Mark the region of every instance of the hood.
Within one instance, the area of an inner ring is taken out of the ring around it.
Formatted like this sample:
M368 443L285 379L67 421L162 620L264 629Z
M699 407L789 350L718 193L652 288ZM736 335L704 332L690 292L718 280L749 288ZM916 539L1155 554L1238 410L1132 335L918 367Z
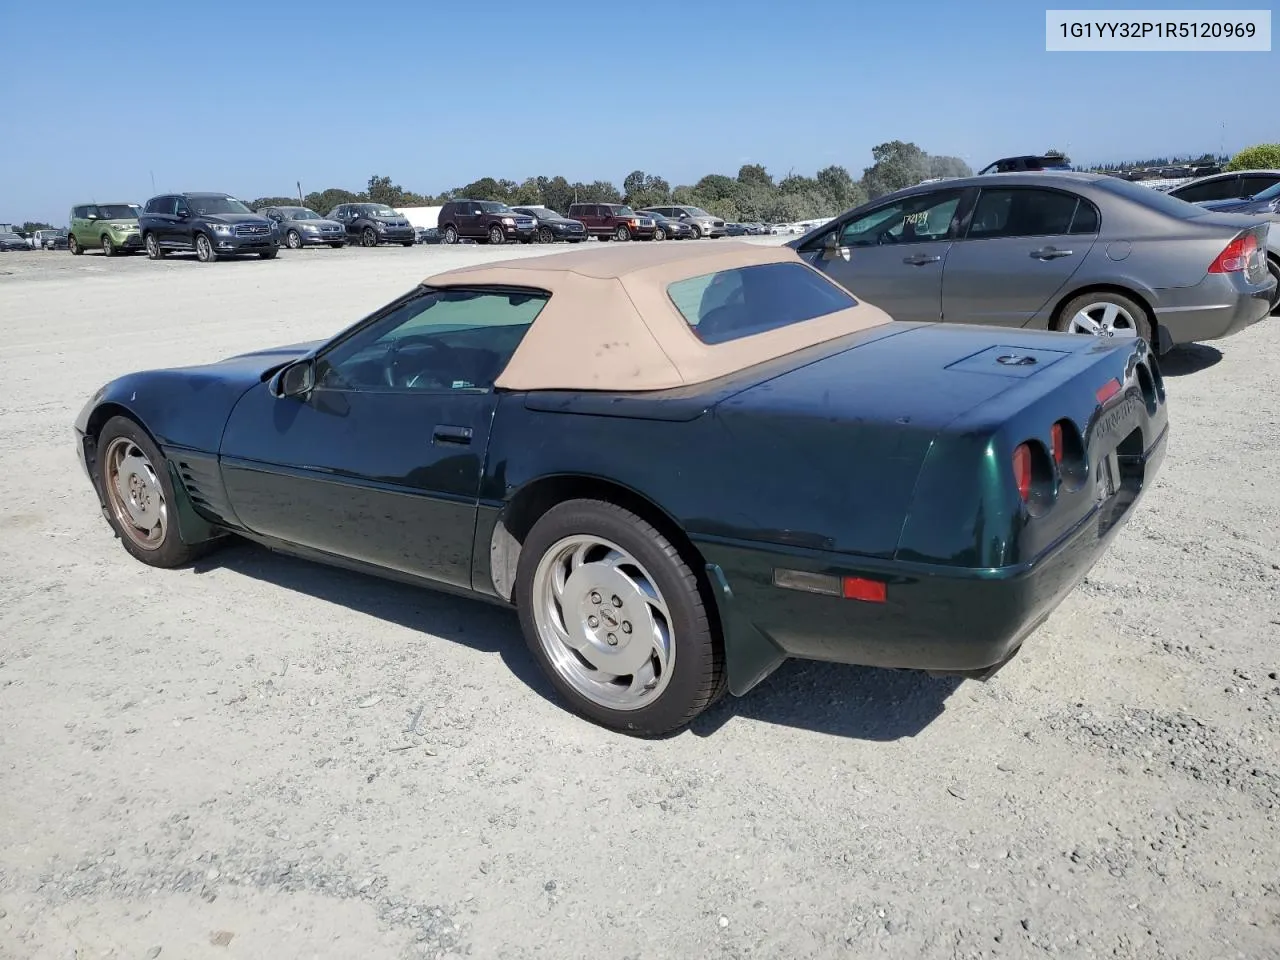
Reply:
M228 213L226 214L215 214L201 216L198 218L211 223L238 224L262 224L271 225L272 221L258 214L242 214Z
M330 227L344 228L344 224L338 221L325 218L316 219L310 218L303 220L294 220L287 218L282 223Z

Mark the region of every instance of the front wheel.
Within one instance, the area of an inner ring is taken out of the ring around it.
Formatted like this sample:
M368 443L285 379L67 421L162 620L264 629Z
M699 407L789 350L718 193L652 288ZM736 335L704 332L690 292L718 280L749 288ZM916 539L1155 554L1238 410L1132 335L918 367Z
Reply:
M270 248L272 249L259 251L260 258L266 260L275 259L278 254L278 248Z
M149 259L154 260L158 260L163 259L165 251L161 248L157 238L153 233L147 233L144 238L144 244Z
M1109 291L1078 295L1063 306L1054 328L1060 331L1109 338L1141 338L1152 344L1151 324L1143 307L1131 298Z
M548 244L553 243L555 239L551 228L545 226L540 228L537 234L538 242Z
M631 240L631 234L629 228L624 225L619 225L614 232L614 238L620 242Z
M95 467L99 484L108 506L108 521L127 551L137 559L151 566L170 568L182 566L204 552L204 545L188 545L180 539L177 523L176 497L164 458L145 431L132 419L117 415L106 423L98 437Z
M68 248L73 255L81 255L83 251L78 242L72 233L68 238Z
M104 255L108 257L114 257L117 251L110 235L104 234L101 239L101 248Z
M666 239L666 231L660 227L655 229L652 238L655 241L662 241Z
M376 233L374 228L366 227L361 234L362 240L363 247L375 247L378 242Z
M639 736L660 736L685 726L724 692L726 672L722 647L710 623L696 575L674 545L646 520L610 502L583 499L567 501L552 508L539 519L524 542L517 570L516 602L526 643L560 695L575 712L606 727Z
M217 257L210 240L205 234L200 233L196 235L195 244L197 259L202 263L210 263L215 261Z
M302 248L302 240L300 234L295 230L289 230L286 235L286 244L291 249L296 250Z
M495 224L490 226L488 233L488 240L490 244L498 245L504 243L505 236L501 228Z

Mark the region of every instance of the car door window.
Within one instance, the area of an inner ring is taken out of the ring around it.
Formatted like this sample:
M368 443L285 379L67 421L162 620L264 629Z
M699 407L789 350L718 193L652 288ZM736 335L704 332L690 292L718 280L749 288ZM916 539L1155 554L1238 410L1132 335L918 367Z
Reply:
M549 297L544 293L529 291L491 291L437 290L415 295L378 321L343 340L317 359L316 389L358 391L490 390Z
M190 207L185 198L174 198L175 211L176 215L190 217L191 213Z
M872 246L889 243L923 242L944 239L949 235L951 223L961 196L960 191L946 191L908 197L879 208L845 223L840 231L840 246Z
M1242 175L1239 193L1243 196L1253 197L1280 181L1280 177L1273 175L1256 175Z
M1014 188L994 189L984 188L979 197L966 234L967 239L979 239L1000 237L1028 237L1070 234L1082 198L1062 191L1028 188ZM1096 231L1097 216L1086 213L1081 219L1081 229L1077 232L1094 232L1085 228L1092 226Z
M1189 203L1236 198L1239 176L1229 176L1203 183L1189 185L1170 194Z

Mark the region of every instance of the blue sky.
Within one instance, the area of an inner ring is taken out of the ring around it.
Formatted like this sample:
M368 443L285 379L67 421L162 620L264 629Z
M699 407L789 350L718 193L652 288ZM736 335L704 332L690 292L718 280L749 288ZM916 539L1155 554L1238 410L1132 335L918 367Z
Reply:
M1024 0L800 3L758 0L650 0L645 4L571 0L405 3L267 2L81 4L48 0L0 0L0 35L6 38L0 121L8 148L0 153L0 221L65 221L71 204L95 198L140 201L163 189L221 190L246 198L336 187L361 190L372 174L387 175L407 189L435 193L487 175L516 180L539 174L620 181L636 167L682 184L712 171L734 174L743 162L762 162L776 177L839 163L859 177L875 144L896 138L913 141L930 153L961 155L976 169L999 156L1060 147L1078 163L1234 148L1277 137L1272 88L1280 70L1277 53L1046 53L1044 7ZM1200 0L1188 8L1251 6Z

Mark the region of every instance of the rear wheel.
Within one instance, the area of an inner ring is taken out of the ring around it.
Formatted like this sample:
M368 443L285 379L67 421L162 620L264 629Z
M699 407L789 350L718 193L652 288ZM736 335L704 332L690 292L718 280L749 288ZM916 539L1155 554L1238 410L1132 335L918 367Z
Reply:
M205 551L204 545L187 545L179 537L176 516L176 498L164 458L144 430L130 418L118 416L107 421L98 437L96 468L100 485L108 505L108 520L127 551L137 559L152 566L170 568L184 565Z
M552 508L537 521L523 545L516 578L516 601L526 643L554 686L575 712L609 728L641 736L659 736L685 726L724 692L726 675L722 647L710 623L696 575L674 545L646 520L610 502L583 499L567 501Z
M1080 295L1067 302L1060 311L1055 327L1058 331L1112 338L1141 338L1152 344L1152 333L1150 321L1144 308L1131 298L1109 291L1099 291Z

